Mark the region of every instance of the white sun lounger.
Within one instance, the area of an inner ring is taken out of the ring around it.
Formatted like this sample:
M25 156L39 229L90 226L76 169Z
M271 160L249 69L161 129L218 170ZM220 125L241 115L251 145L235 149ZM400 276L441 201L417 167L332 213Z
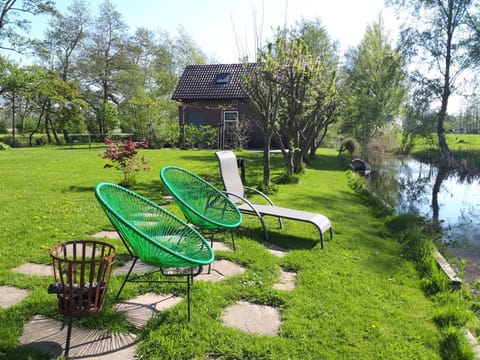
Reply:
M284 228L281 219L283 218L306 222L313 224L319 230L320 236L321 248L324 249L324 238L323 234L328 231L330 232L330 237L333 238L333 232L330 220L325 216L320 214L275 206L273 202L264 194L256 189L244 186L238 171L236 155L231 151L220 151L216 153L219 164L220 172L226 193L242 212L257 215L261 223L264 232L265 238L268 242L268 233L262 216L273 216L279 219L280 228ZM246 199L245 193L245 189L251 190L262 196L269 204L261 204L253 203Z

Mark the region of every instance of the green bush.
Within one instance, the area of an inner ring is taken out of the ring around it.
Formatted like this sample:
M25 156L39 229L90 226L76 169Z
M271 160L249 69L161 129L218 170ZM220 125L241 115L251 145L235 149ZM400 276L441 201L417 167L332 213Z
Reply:
M284 173L272 179L272 181L276 184L298 184L300 179L300 176L297 174L291 174L287 172L284 172Z
M386 225L390 232L395 235L399 235L408 228L418 223L418 215L411 213L407 213L409 214L404 214L396 215L390 218L386 223Z
M7 150L11 148L9 145L2 142L0 142L0 150Z
M401 127L393 123L388 123L375 131L373 135L369 140L367 144L367 151L369 152L376 151L380 152L399 153L401 149L400 138Z
M464 327L471 318L471 313L465 308L464 304L460 304L458 301L454 301L451 303L447 304L440 309L438 314L433 318L438 327L443 328L447 327L452 326L459 328Z
M166 147L173 148L178 147L179 143L180 135L180 127L178 122L173 122L164 126L159 130L154 132L154 134L150 144L152 148L161 148Z
M38 127L37 121L34 120L30 118L25 120L23 129L17 127L19 131L27 134L33 132L37 130L40 130L41 132L41 129L37 129Z
M474 312L479 310L474 307L479 304L471 300L473 300L472 294L467 290L463 289L458 291L452 292L448 291L440 293L435 296L435 301L442 306L434 318L435 323L441 328L445 328L449 326L454 326L458 328L464 327L466 325L474 319Z
M185 136L184 141L184 146L189 149L197 148L201 149L206 148L215 148L217 144L217 133L216 129L210 126L195 126L188 123L185 127L184 132Z
M6 123L4 121L0 120L0 134L7 134L8 132Z
M202 148L212 149L217 147L217 130L214 128L210 126L202 126L198 128L198 136L197 143L198 143L197 147Z
M355 157L356 155L359 151L360 147L356 141L354 139L350 138L345 138L341 143L340 153L341 153L346 150L351 158Z
M472 349L470 345L467 341L463 332L454 327L449 327L443 330L442 336L442 340L440 346L440 352L442 359L449 360L474 360L474 354Z

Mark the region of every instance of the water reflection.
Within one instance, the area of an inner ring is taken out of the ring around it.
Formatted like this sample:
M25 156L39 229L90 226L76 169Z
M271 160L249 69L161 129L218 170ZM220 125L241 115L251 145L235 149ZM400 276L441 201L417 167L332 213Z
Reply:
M480 278L480 180L471 177L467 177L445 169L440 169L430 164L426 164L409 157L388 157L378 155L369 155L368 160L372 166L373 170L369 187L399 213L415 212L429 219L438 221L444 229L444 240L448 247L449 252L453 255L467 260L467 268L464 275L465 280L472 281Z

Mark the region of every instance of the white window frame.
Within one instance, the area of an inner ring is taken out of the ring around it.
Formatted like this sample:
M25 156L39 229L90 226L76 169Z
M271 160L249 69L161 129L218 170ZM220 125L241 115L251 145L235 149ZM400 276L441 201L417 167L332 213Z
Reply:
M223 118L224 124L228 122L229 123L234 122L238 123L239 116L238 111L224 111ZM227 119L227 115L233 115L231 114L235 114L235 120Z

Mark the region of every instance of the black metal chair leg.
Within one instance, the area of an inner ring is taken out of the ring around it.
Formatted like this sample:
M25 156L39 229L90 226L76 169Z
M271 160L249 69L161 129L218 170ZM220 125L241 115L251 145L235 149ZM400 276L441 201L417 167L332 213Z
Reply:
M69 359L68 358L70 345L71 333L72 329L73 321L71 317L69 317L68 321L67 334L66 341L65 354L65 358Z
M211 246L213 249L214 234L216 234L212 232L211 235ZM210 274L211 270L211 262L208 267L208 274ZM193 281L193 278L192 279Z
M234 251L236 251L235 243L234 238L233 230L230 231L231 236L232 246Z
M117 294L115 298L115 303L117 302L120 295L126 283L127 282L130 275L138 259L139 258L135 257L133 258L133 262L122 284L120 289Z
M190 321L191 317L191 308L190 310L191 301L190 294L191 282L193 282L193 280L192 269L190 269L191 274L187 275L187 298L188 316L188 321Z

